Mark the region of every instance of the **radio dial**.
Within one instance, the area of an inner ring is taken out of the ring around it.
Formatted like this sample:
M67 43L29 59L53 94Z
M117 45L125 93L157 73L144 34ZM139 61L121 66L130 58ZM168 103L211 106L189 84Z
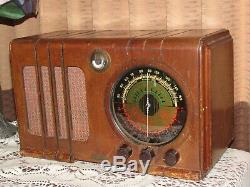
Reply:
M178 136L185 125L187 112L185 97L176 81L166 73L159 69L151 67L136 67L125 72L114 86L114 89L112 90L111 107L113 117L116 126L123 135L132 140L138 143L142 143L148 145L160 145L168 143L174 140Z

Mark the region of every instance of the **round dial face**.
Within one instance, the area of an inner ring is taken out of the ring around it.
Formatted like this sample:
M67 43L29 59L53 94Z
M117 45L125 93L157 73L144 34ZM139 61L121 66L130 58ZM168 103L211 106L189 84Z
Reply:
M186 120L187 111L184 96L180 88L174 80L164 72L158 69L150 67L141 67L132 69L123 75L113 88L111 100L111 109L115 123L120 132L127 137L139 143L143 143L157 145L167 143L176 138L183 128Z

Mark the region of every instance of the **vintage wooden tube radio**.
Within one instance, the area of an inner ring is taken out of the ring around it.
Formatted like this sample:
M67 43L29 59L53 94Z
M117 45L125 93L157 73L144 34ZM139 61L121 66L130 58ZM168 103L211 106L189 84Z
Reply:
M233 44L231 36L227 30L180 30L166 31L64 31L16 39L10 45L11 62L16 106L19 128L21 152L24 155L64 161L81 160L95 162L106 160L112 161L113 155L121 155L130 160L150 160L150 165L147 173L151 174L198 180L205 176L229 145L233 138L232 132L233 128Z

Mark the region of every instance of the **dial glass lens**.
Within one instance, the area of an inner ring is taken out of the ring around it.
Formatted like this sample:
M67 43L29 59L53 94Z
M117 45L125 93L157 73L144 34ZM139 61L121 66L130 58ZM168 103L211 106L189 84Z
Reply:
M123 75L113 88L111 100L111 108L114 120L116 125L122 134L135 141L140 143L153 144L162 144L167 143L176 138L183 128L185 123L187 113L184 95L174 79L173 79L164 72L158 69L150 67L141 67L132 69Z

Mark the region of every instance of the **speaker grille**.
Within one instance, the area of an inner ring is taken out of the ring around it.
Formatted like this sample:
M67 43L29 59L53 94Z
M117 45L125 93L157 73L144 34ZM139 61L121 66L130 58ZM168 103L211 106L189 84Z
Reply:
M70 95L71 107L72 119L73 135L73 139L86 141L89 135L88 122L87 108L86 101L86 96L85 79L84 75L81 69L79 68L73 67L69 67L68 70L68 75L69 85ZM86 102L81 102L81 101L85 101ZM78 78L81 77L81 79Z
M41 67L42 73L42 77L43 89L44 99L45 111L47 127L47 136L51 137L55 136L55 123L53 119L54 114L53 112L52 97L52 93L49 76L49 72L48 67L44 66Z
M41 100L39 93L39 87L38 74L35 66L27 66L23 68L24 85L24 89L25 93L28 124L29 133L33 135L42 136L42 125L46 125L45 131L46 129L45 135L49 137L55 137L57 130L59 139L67 139L68 132L66 116L67 114L71 119L71 124L68 125L72 128L71 129L72 140L85 141L88 139L89 133L89 129L87 109L85 78L83 71L77 67L68 67L66 72L68 72L66 77L69 79L63 79L63 73L61 67L54 67L54 72L50 74L48 67L44 66L41 67L41 77L42 93L43 99ZM65 92L69 93L70 102L65 101ZM65 91L64 83L63 80L68 81L68 89L70 90ZM69 115L66 110L66 103L70 103L68 107L70 110ZM44 116L42 116L41 107L42 105L44 108ZM55 84L53 86L52 82L53 78L55 80ZM42 124L42 121L46 121L46 124ZM54 89L56 94L52 94ZM42 101L45 103L40 103ZM45 120L41 120L44 118Z
M56 89L56 93L58 109L59 125L58 123L59 127L58 128L59 138L64 139L68 138L67 137L66 117L65 104L63 88L62 74L62 70L61 67L55 67L55 71Z
M26 101L27 114L28 122L28 129L31 134L41 136L41 112L39 106L38 84L36 69L34 66L27 66L23 68L24 80L24 85Z

